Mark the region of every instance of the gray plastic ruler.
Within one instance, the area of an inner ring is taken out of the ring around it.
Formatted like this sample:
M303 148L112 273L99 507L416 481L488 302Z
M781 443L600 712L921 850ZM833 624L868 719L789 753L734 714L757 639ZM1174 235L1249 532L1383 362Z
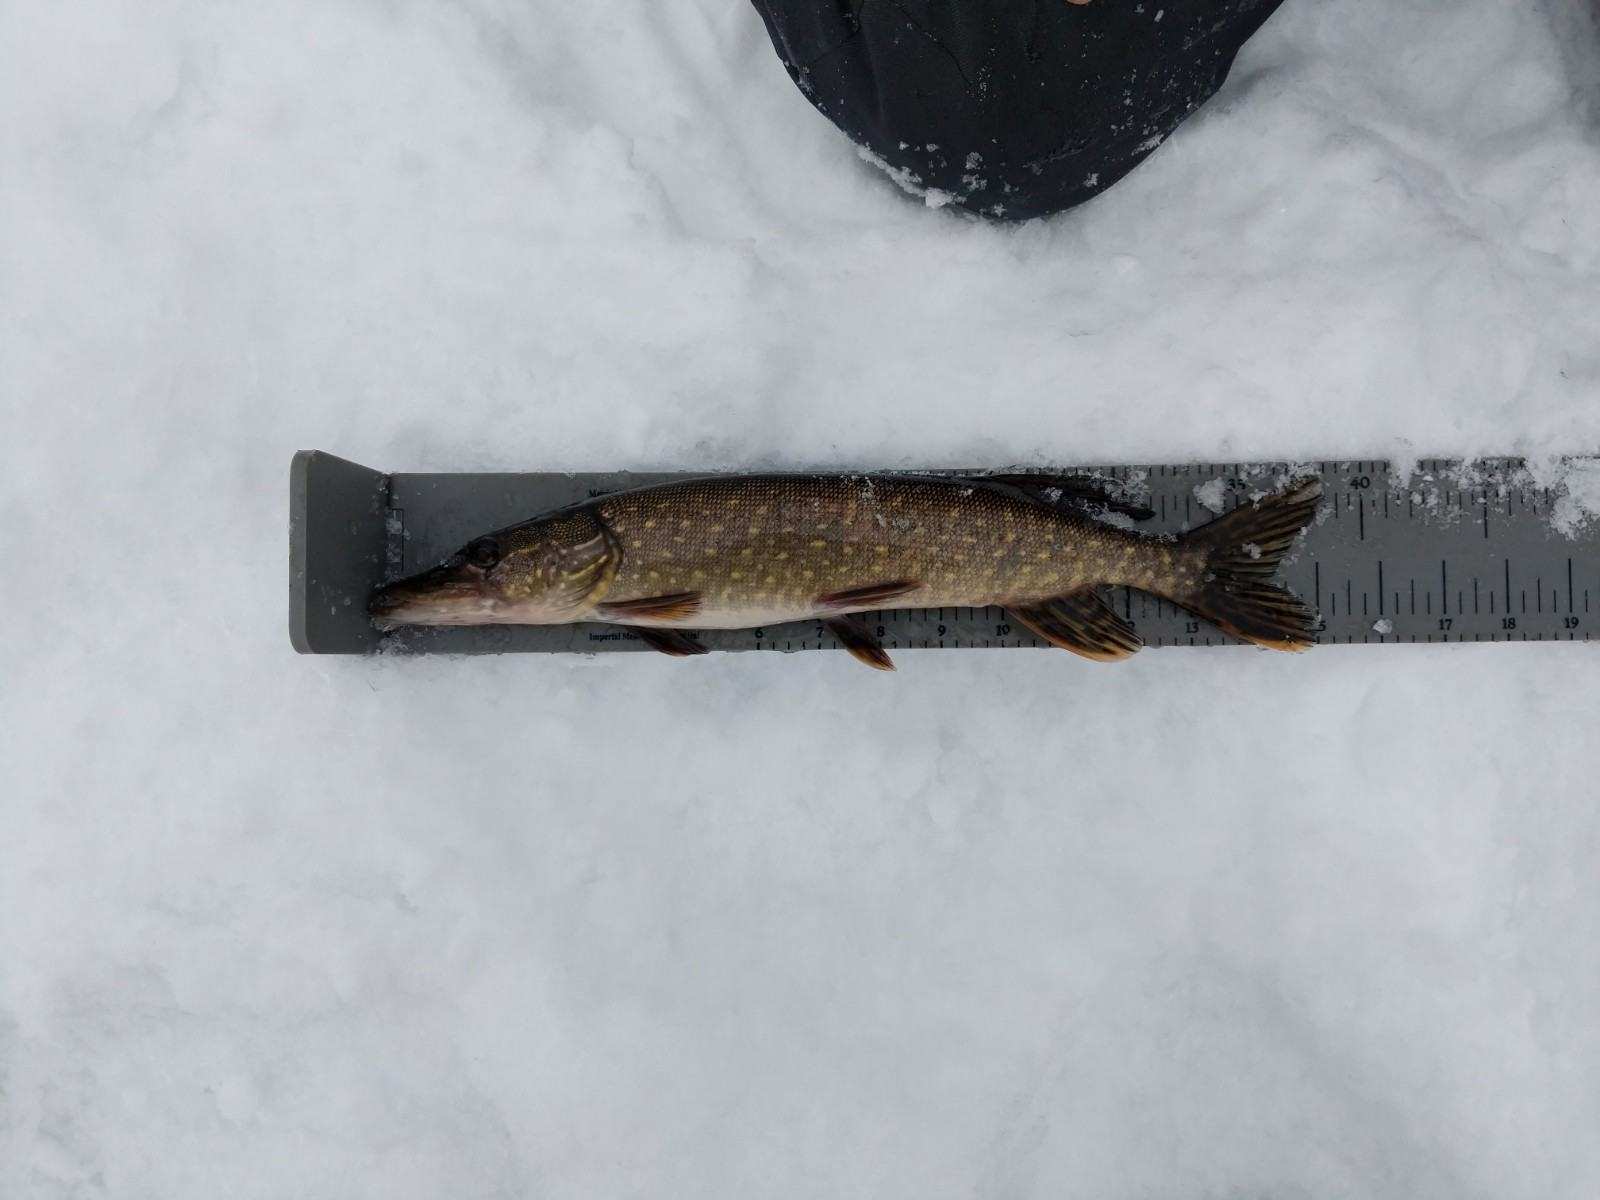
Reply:
M1320 644L1360 644L1588 640L1600 623L1600 532L1591 526L1567 538L1550 521L1562 492L1534 485L1516 458L1471 463L1425 459L1408 480L1394 479L1383 461L1347 461L1064 468L1118 480L1156 512L1138 528L1171 533L1197 526L1294 476L1319 473L1325 484L1324 508L1279 578L1320 612ZM321 452L297 454L291 472L291 639L306 653L360 653L383 649L430 653L591 652L646 649L638 639L615 627L596 625L401 630L384 635L365 617L365 597L375 585L434 564L477 535L583 498L687 476L683 473L384 474ZM1038 647L1044 645L997 608L904 609L873 615L887 648ZM1118 588L1110 596L1150 647L1228 645L1234 641L1193 615L1144 593ZM791 651L837 648L834 639L815 621L748 630L704 632L696 636L712 649Z

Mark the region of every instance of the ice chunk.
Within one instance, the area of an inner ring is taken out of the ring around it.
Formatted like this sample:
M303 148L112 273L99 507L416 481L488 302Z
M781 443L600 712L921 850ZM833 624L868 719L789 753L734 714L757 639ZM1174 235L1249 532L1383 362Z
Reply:
M1226 511L1226 504L1228 491L1226 481L1219 476L1194 487L1193 493L1198 502L1205 508L1214 513L1221 514Z

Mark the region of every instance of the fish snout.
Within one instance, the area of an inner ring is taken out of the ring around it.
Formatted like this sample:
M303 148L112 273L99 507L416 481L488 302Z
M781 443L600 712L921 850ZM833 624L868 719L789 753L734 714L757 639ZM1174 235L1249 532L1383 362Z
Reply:
M468 571L457 558L411 577L378 586L369 597L366 611L381 627L390 628L405 624L446 624L463 606L475 604L481 599L480 581L477 575Z
M375 618L382 619L391 615L403 605L405 598L396 585L382 585L375 590L370 597L367 606L368 613Z

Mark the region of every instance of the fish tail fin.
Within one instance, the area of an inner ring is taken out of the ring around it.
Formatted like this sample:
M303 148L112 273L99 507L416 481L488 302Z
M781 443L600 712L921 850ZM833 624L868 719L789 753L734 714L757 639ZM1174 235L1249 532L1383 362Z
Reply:
M1239 508L1187 535L1185 543L1206 551L1203 582L1189 598L1178 601L1229 634L1267 648L1301 652L1314 644L1315 612L1291 592L1271 580L1302 530L1313 520L1323 491L1320 479L1310 478L1298 481L1281 492Z

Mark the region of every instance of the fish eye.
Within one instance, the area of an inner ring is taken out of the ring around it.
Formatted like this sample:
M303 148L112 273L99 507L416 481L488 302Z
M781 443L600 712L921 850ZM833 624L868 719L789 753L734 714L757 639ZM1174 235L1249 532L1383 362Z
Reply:
M486 537L475 540L467 546L464 552L467 561L472 565L485 570L492 568L499 562L501 556L500 547L494 538Z

